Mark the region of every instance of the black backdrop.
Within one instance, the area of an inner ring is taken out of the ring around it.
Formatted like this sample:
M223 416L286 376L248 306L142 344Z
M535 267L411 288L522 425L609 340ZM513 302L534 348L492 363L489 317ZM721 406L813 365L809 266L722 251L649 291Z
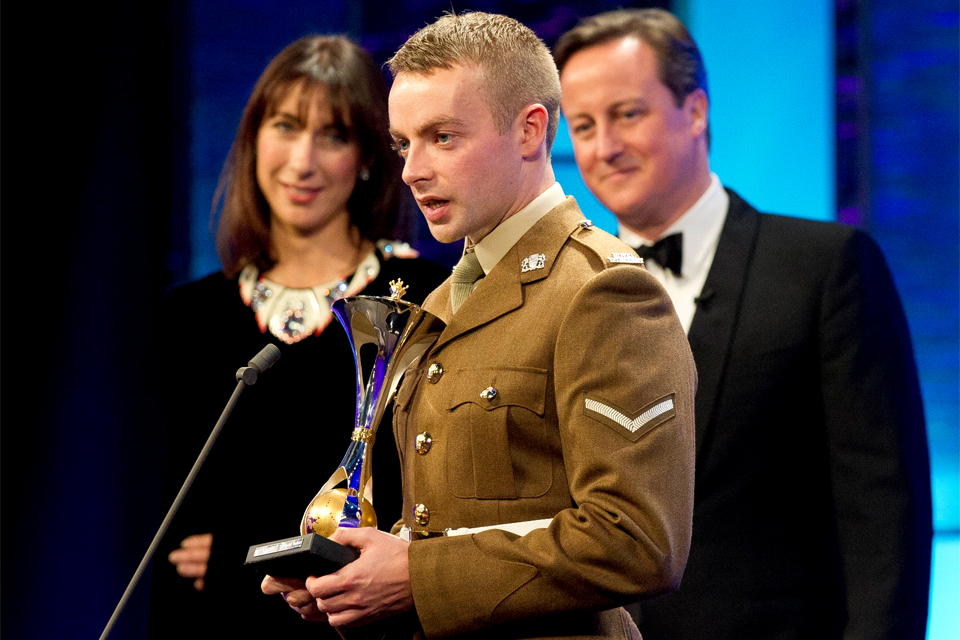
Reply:
M5 23L4 181L3 260L6 296L3 315L2 566L2 636L10 638L97 638L159 522L159 474L163 460L156 382L183 364L183 354L155 354L152 345L156 313L166 284L188 266L164 261L185 239L172 232L186 225L185 147L182 49L184 16L178 9L116 1L10 18ZM142 637L138 621L145 611L146 598L135 601L116 637Z

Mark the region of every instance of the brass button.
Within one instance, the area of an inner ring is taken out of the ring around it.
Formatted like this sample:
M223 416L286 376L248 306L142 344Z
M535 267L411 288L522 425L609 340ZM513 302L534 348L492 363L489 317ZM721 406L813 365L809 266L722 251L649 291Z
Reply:
M419 504L415 507L414 514L415 523L421 526L425 526L429 523L430 517L429 509L423 504Z
M481 390L480 397L483 399L485 399L491 402L497 397L498 393L496 389L492 387L488 387L482 391Z
M432 446L432 438L430 432L424 432L417 435L415 441L415 447L417 452L422 455L428 453Z
M435 362L430 364L427 371L427 380L432 383L437 383L443 375L443 367L439 362Z

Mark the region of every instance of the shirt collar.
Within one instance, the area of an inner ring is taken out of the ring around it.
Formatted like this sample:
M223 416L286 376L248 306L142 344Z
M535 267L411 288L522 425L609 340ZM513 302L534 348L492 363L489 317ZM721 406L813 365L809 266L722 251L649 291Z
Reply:
M723 188L717 175L711 172L711 180L708 188L693 206L661 234L661 238L677 233L682 233L682 262L681 275L686 276L699 269L701 264L712 255L716 239L723 224L729 204L729 196ZM629 246L652 245L650 241L621 224L618 231L619 238Z
M492 269L528 230L542 217L565 200L565 196L560 184L556 182L554 184L513 215L502 222L473 247L485 275L489 274Z

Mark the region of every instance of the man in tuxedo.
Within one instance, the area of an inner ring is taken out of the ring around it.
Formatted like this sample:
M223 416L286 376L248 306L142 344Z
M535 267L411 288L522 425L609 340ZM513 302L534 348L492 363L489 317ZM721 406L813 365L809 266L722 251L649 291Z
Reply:
M710 172L707 81L700 53L683 24L665 10L618 10L587 19L558 40L554 53L561 75L563 111L568 121L578 166L588 187L619 219L620 237L646 257L649 269L665 286L688 334L699 376L696 409L697 450L693 542L682 584L678 592L640 605L635 613L645 639L870 638L923 639L926 625L931 536L930 485L923 412L910 340L902 308L881 252L866 233L847 227L759 213Z
M560 82L551 54L533 32L509 17L478 13L445 16L412 36L389 63L396 78L389 97L390 130L404 163L403 180L411 187L434 237L445 242L465 241L463 257L450 278L429 296L422 307L446 324L438 339L405 376L396 398L393 427L401 458L404 503L401 538L369 529L339 529L331 539L360 549L360 558L332 574L298 582L268 577L263 591L279 593L304 617L350 627L385 618L392 633L430 637L638 639L636 627L621 605L666 593L678 585L689 547L693 491L695 369L687 341L665 291L626 244L592 226L555 180L549 157L559 118ZM618 331L634 336L626 344Z

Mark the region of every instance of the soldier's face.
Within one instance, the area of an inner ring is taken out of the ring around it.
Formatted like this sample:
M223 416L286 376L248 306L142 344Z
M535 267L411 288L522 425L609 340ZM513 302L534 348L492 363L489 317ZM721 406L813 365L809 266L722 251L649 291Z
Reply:
M659 79L656 54L650 46L634 37L626 37L581 50L570 57L561 74L562 108L568 122L577 164L587 186L625 225L639 231L662 224L689 201L689 191L703 186L691 184L697 165L697 140L706 127L706 113L698 113L689 96L684 105L677 107L673 94Z
M451 242L467 237L477 243L507 216L519 208L521 152L517 134L512 130L501 135L497 130L489 107L484 97L482 71L474 65L456 65L449 69L436 69L426 74L401 73L396 78L389 96L390 131L397 149L404 160L403 180L411 189L434 237L441 242Z

